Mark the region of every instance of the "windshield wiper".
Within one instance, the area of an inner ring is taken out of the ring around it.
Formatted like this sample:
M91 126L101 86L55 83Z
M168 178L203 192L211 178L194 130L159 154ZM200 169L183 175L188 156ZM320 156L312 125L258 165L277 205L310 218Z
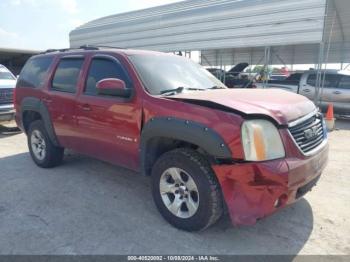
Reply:
M228 89L222 86L214 86L211 88L209 88L213 90L222 89Z
M178 88L166 90L160 92L161 95L172 95L181 93L185 90L194 91L205 91L205 89L196 88L192 88L178 87Z
M168 93L182 93L184 91L184 87L179 87L175 89L170 89L161 91L160 94L163 95L167 94Z

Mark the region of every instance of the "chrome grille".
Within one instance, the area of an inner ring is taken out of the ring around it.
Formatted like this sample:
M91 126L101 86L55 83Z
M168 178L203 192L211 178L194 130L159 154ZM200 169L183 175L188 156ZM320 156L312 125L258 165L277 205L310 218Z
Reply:
M325 134L323 124L323 120L321 115L315 115L296 125L292 125L289 129L290 132L295 141L303 153L307 154L308 153L315 149L322 144L325 139Z
M5 88L7 89L0 89L0 104L12 104L13 102L13 93L14 89L9 89Z

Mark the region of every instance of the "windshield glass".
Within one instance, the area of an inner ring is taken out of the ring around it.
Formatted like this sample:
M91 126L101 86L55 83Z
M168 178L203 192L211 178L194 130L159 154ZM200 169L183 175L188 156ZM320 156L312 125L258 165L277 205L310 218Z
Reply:
M160 95L169 90L175 89L182 90L204 90L216 88L227 88L226 86L205 69L198 64L189 59L178 56L166 55L133 55L129 57L136 69L148 92L153 95Z
M3 68L0 67L0 80L15 80L15 78L7 69Z

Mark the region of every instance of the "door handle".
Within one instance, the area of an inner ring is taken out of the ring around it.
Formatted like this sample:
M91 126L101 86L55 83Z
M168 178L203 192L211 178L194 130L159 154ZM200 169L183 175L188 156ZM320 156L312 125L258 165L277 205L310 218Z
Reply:
M332 93L338 95L342 94L340 91L335 91Z
M80 105L80 108L84 111L91 111L91 109L90 105L86 104L82 105Z
M303 92L308 93L312 90L309 89L304 89Z

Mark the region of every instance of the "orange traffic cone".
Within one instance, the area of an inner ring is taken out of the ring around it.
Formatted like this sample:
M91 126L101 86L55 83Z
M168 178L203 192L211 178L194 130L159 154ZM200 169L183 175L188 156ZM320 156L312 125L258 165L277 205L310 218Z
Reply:
M334 130L335 126L334 109L334 108L333 104L329 104L328 107L328 108L325 120L326 124L328 130L330 131Z

